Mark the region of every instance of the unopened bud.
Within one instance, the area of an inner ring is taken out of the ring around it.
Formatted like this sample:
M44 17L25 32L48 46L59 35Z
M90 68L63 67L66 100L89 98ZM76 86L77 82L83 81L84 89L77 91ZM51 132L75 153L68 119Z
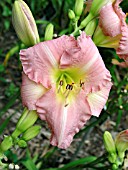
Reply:
M12 164L9 164L8 168L10 169L14 169L14 164L10 163Z
M105 131L104 136L103 134L104 144L106 149L108 153L116 153L116 149L114 141L111 135L108 131Z
M31 46L37 44L39 41L39 36L36 24L32 14L29 8L26 3L22 0L15 0L13 7L12 14L12 20L14 28L17 34L17 35L22 42L27 46Z
M22 140L19 140L18 143L19 147L25 148L26 146L27 148L27 144L26 141Z
M33 126L31 127L26 131L25 131L22 137L25 141L29 141L30 140L39 134L40 130L41 130L41 126L35 125L37 126Z
M115 164L112 165L112 170L118 170L118 166Z
M15 165L15 170L19 170L20 169L19 165Z
M46 28L45 33L44 39L45 41L48 40L52 40L53 36L54 28L53 24L49 23Z
M121 160L123 160L125 155L125 151L128 150L128 129L126 130L125 130L119 133L116 137L115 142L118 153L119 156Z
M18 136L32 126L36 121L38 117L37 113L35 113L37 112L33 110L29 111L28 109L25 109L18 122L16 126L16 128L12 135L12 137L16 138Z
M76 0L75 5L75 9L74 9L76 16L79 16L80 17L82 13L83 10L84 0Z
M4 152L11 148L13 144L12 137L10 136L5 136L4 139L0 145L0 149L3 153Z
M84 31L87 33L85 34L92 36L96 28L97 24L97 19L94 19L90 21L86 27Z
M94 17L90 12L89 15L80 23L80 27L81 29L87 26L87 25Z
M71 20L74 19L75 19L75 14L73 10L69 9L68 15L70 20L71 18Z
M109 162L114 163L116 162L117 154L115 153L109 153L108 158Z

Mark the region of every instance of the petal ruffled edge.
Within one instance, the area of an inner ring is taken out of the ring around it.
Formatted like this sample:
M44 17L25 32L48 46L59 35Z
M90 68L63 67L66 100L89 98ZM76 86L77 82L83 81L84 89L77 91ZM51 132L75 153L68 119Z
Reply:
M38 84L32 81L28 78L28 76L23 73L22 74L22 81L21 90L21 94L22 102L24 106L28 107L29 110L36 110L36 106L35 105L37 101L46 91L46 89L40 84Z
M122 28L121 26L122 36L120 40L119 45L119 46L116 50L117 55L122 59L124 59L126 63L126 64L128 68L128 26L125 21L126 20L122 19Z
M62 103L58 101L54 89L50 89L47 93L40 98L36 104L37 110L38 113L41 119L45 117L46 122L47 121L52 133L51 138L51 144L60 148L65 149L70 145L73 139L73 137L85 124L87 120L91 117L89 105L86 99L86 96L83 90L79 93L77 97L74 101L74 102L70 104L65 107L65 103Z
M101 56L97 48L93 42L90 36L86 36L85 32L82 32L77 41L77 48L70 49L70 50L65 52L62 56L60 60L60 67L64 68L69 67L79 67L80 69L81 74L85 75L85 79L81 81L85 82L84 83L85 90L87 94L90 92L95 92L101 89L102 89L102 87L106 86L106 83L111 81L111 77L110 73L106 68L103 61Z
M50 74L52 69L54 68L58 68L60 58L64 51L67 49L74 48L72 47L76 46L76 40L71 36L67 36L65 35L56 39L39 43L27 49L23 50L20 51L20 58L23 66L23 70L30 80L34 81L37 83L41 83L44 87L49 88L51 87Z

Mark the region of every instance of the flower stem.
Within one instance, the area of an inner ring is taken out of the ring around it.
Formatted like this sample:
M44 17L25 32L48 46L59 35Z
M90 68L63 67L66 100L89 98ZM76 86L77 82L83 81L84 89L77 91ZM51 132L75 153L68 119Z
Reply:
M86 27L87 25L94 17L90 12L89 14L80 24L80 26L75 28L74 32L70 33L75 36L78 32L80 30Z

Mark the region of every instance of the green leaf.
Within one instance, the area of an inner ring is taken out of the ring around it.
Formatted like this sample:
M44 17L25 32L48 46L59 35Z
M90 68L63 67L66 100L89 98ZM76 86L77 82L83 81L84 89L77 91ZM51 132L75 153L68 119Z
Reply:
M0 126L0 134L2 134L2 133L7 126L10 120L14 114L13 114L7 118Z
M5 69L3 64L0 64L0 73L4 72L5 70Z
M75 170L74 167L76 167L80 165L85 165L94 161L98 158L94 156L87 156L89 157L82 158L71 162L60 168L54 168L44 169L47 170L65 170L74 169Z
M20 91L17 92L17 93L9 98L9 102L0 110L0 117L14 104L16 100L19 96L20 95Z
M36 167L36 166L33 161L30 155L29 149L28 151L27 149L26 159L20 162L26 167L27 170L38 170Z

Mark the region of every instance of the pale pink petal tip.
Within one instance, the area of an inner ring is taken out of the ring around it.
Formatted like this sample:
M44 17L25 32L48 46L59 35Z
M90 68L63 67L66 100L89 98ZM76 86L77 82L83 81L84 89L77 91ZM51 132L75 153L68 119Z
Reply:
M87 120L91 117L89 105L88 104L86 100L85 102L85 95L84 91L80 93L76 100L74 103L70 104L65 107L65 103L59 103L59 100L58 102L55 95L54 89L51 89L44 95L40 98L36 104L37 108L37 112L39 113L40 117L41 118L45 119L47 121L52 133L51 138L51 144L60 148L65 149L70 146L71 143L76 132L77 134L79 130L80 129L85 125L85 124Z
M87 96L87 100L90 106L91 111L92 115L98 117L100 115L101 111L105 105L107 101L108 97L112 84L111 82L108 82L105 87L104 87L99 91L92 93L91 93Z
M116 52L120 58L125 60L127 67L128 65L128 27L124 20L122 20L122 27L121 28L122 32L122 36L119 43L119 47L117 48Z
M21 92L22 102L24 106L28 107L29 110L36 110L36 106L35 105L37 101L46 91L44 87L43 86L32 81L23 73L22 74L22 81Z

